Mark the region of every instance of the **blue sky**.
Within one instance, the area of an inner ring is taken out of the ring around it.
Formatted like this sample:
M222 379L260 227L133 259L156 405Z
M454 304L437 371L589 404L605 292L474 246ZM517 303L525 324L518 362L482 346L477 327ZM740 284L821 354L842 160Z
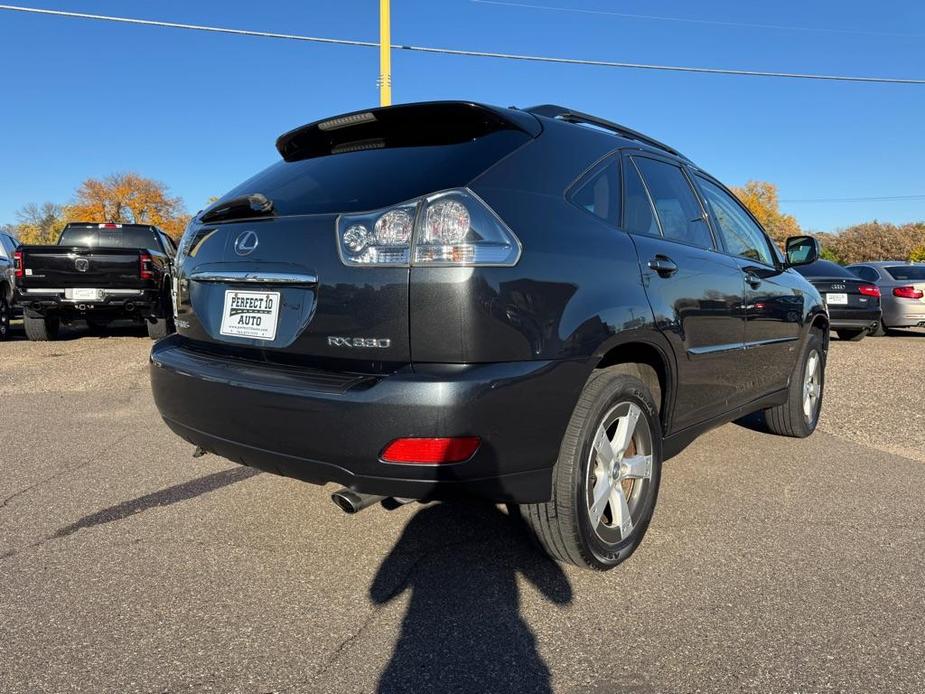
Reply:
M280 133L310 120L377 104L377 51L0 12L0 73L4 78L0 109L0 223L15 221L15 210L30 201L66 201L83 178L131 169L166 182L194 211L277 158L272 143ZM395 102L458 98L505 105L558 103L616 120L670 143L729 185L755 178L777 183L783 200L880 196L925 195L925 87L848 84L647 72L394 52L392 57ZM516 0L523 4L589 10L576 12L499 5L462 0L393 0L393 43L612 60L764 70L925 78L925 4L913 0L777 2L650 0ZM239 2L210 0L20 0L27 6L377 41L377 0ZM783 204L808 229L827 230L870 219L900 222L925 219L925 198L921 200ZM698 21L670 21L617 16L607 12L651 15ZM726 23L773 25L789 28L731 26Z

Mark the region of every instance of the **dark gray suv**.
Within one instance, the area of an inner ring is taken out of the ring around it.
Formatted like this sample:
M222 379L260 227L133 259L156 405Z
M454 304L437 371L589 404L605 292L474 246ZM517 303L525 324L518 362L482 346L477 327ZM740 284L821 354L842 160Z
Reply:
M816 427L822 398L829 324L820 294L790 266L815 261L819 249L809 236L790 239L785 259L746 209L716 180L674 149L628 128L562 107L507 109L462 102L436 102L362 111L311 123L278 138L279 161L237 187L192 220L177 251L176 334L157 343L150 358L154 397L166 424L203 451L308 482L345 485L334 497L341 508L354 512L373 503L473 497L516 505L544 548L558 559L597 569L613 568L638 546L653 513L663 463L702 432L752 412L763 411L773 432L807 437Z
M18 239L4 231L0 231L0 341L9 339L11 330L10 323L13 317L13 294L15 283L15 251L19 244Z

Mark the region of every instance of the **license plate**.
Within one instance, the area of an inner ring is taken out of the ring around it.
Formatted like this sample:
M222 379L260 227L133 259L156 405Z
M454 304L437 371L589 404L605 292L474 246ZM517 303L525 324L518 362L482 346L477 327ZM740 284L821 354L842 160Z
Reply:
M226 290L220 331L222 335L263 340L274 340L276 335L280 296L279 292L244 291Z
M848 305L848 295L845 293L828 293L826 296L826 303L830 305Z
M95 288L72 288L70 291L71 295L70 299L82 301L97 301L100 297L100 290Z

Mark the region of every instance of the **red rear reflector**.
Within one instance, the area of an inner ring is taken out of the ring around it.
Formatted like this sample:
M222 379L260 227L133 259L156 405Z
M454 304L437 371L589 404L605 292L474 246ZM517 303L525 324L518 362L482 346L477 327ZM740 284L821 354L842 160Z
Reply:
M455 437L451 438L402 438L394 440L386 446L381 455L382 461L390 463L421 464L442 464L462 462L470 458L476 451L481 443L479 437Z
M14 256L15 278L22 278L24 274L24 270L23 255L21 251L14 251Z
M905 286L901 287L897 287L892 290L893 295L900 298L917 299L921 299L925 296L925 292L912 286Z
M873 297L880 297L881 293L878 287L873 285L860 285L859 288L860 294Z
M145 252L139 252L139 277L144 280L148 280L153 279L153 273L151 265L152 263L152 259L149 253Z

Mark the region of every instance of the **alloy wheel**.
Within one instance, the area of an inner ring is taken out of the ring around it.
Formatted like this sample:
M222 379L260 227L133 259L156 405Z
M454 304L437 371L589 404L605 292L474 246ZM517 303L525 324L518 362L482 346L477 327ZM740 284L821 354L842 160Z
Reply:
M610 409L596 430L589 455L587 470L587 510L592 527L599 538L608 543L620 542L629 536L638 521L651 486L653 458L652 433L647 419L639 406L632 402L624 401Z
M808 422L812 422L815 418L818 408L822 392L821 373L821 358L817 350L813 349L808 356L804 372L803 387L803 412Z

